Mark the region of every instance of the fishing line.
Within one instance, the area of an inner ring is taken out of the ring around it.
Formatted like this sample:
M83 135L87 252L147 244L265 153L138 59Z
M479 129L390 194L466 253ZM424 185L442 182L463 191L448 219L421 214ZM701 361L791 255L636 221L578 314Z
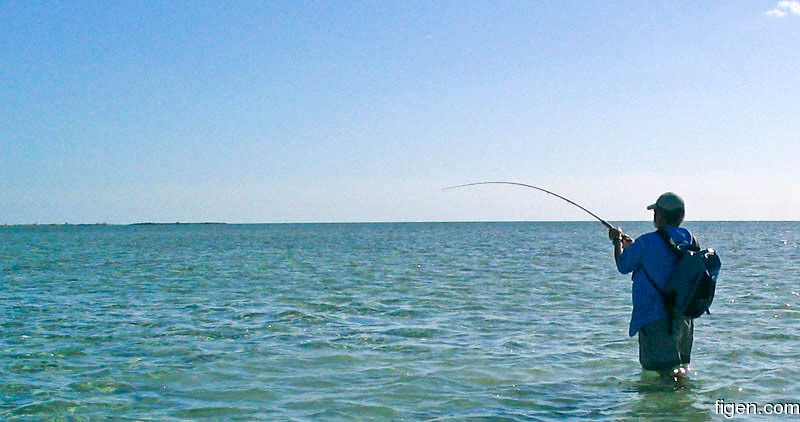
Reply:
M538 190L554 196L567 202L581 209L599 221L609 229L615 228L609 223L584 207L565 197L540 187L522 183L505 181L486 181L484 182L478 182L446 187L442 190L448 190L470 186L492 184L500 184L513 185L525 187Z

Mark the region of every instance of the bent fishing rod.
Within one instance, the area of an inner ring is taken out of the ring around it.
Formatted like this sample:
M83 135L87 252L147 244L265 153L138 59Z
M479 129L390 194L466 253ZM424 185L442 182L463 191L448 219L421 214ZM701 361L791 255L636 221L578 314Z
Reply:
M614 229L615 227L589 210L573 201L565 197L540 187L535 186L523 183L504 181L486 181L484 182L478 182L446 187L442 190L448 190L471 186L491 184L498 184L513 185L525 187L538 190L554 196L567 202L581 209L596 219L609 229ZM628 235L623 234L624 238L631 239Z

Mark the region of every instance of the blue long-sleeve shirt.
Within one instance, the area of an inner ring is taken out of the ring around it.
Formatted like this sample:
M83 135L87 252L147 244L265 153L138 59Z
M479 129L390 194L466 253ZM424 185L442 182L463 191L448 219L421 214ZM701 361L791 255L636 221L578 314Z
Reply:
M667 318L666 312L658 293L647 278L648 276L661 288L674 268L676 259L663 240L655 231L640 236L630 245L623 252L618 258L616 263L619 271L624 275L633 272L632 279L632 295L633 309L629 329L629 336L635 336L641 327L655 320ZM699 247L696 241L687 228L668 226L664 228L679 247L685 248L690 246Z

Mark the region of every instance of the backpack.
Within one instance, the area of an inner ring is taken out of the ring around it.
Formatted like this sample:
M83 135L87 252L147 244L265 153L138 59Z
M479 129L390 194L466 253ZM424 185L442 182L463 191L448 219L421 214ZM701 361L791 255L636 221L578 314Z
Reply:
M676 258L675 268L665 282L663 288L659 288L651 278L646 273L648 279L661 297L668 316L670 334L672 330L672 320L676 317L695 319L708 312L713 300L718 276L721 268L721 262L715 250L711 248L700 250L695 247L685 249L679 248L665 230L657 229L658 234Z

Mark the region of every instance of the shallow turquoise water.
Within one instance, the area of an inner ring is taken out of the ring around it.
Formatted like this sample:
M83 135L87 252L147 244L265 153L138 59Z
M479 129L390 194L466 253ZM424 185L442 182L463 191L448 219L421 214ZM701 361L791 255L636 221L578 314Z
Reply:
M635 339L627 336L630 307L630 279L615 272L604 226L588 223L464 223L0 227L0 420L542 420L587 419L698 420L723 419L714 410L714 402L800 402L800 277L798 270L800 223L687 223L704 246L716 246L724 263L712 315L697 320L691 380L680 385L640 370ZM649 223L627 223L625 230L636 235L652 229Z

